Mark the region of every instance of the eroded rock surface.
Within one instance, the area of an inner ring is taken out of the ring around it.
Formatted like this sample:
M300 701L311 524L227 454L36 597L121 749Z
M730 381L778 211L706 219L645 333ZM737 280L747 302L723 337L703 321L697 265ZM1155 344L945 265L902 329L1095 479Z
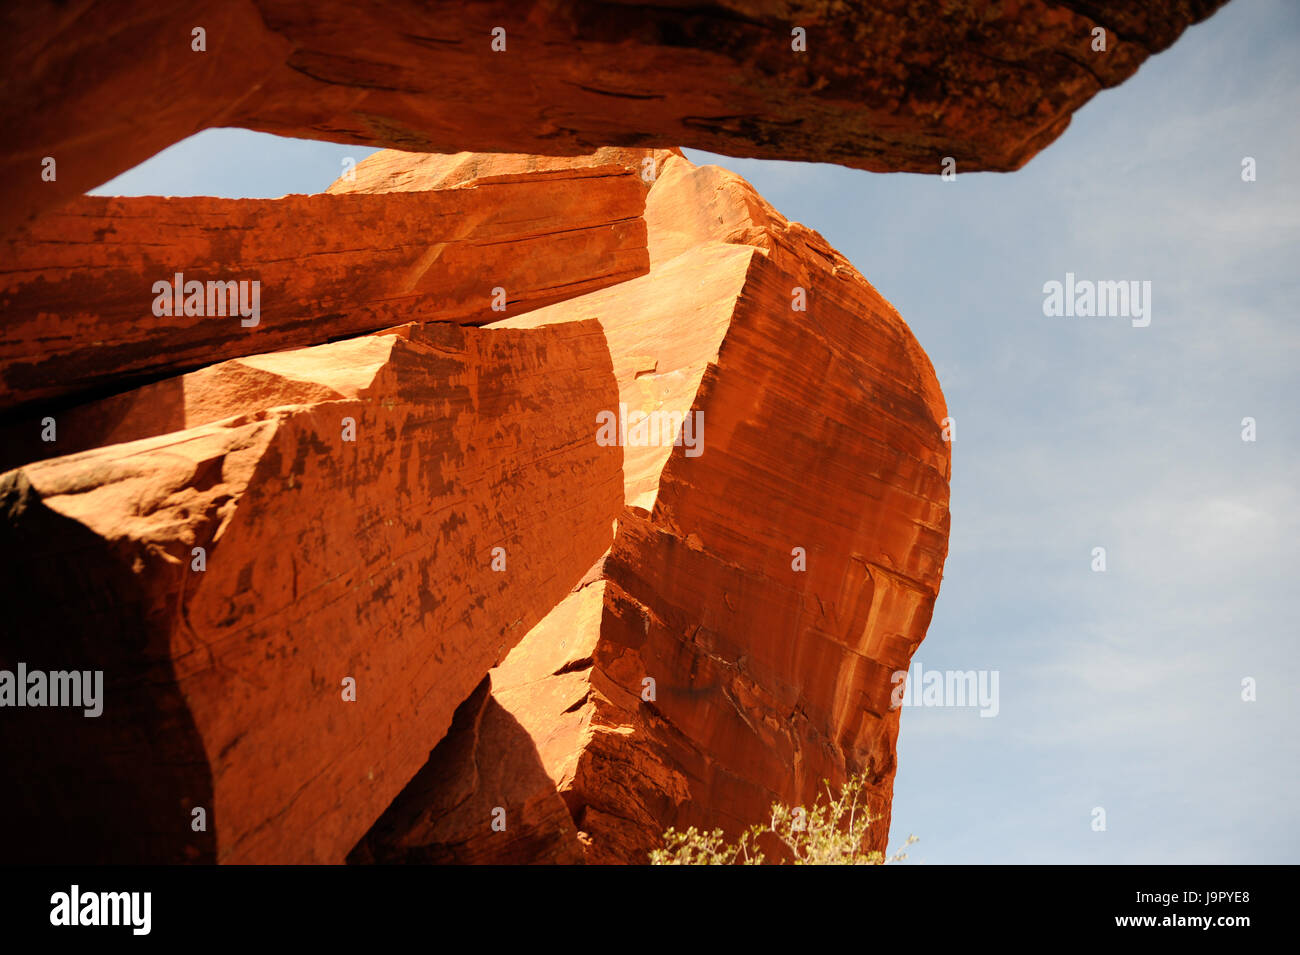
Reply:
M610 554L491 673L492 697L533 740L548 779L568 807L586 862L641 862L669 826L721 827L733 834L765 818L772 801L811 804L822 784L861 771L869 778L875 849L886 845L899 713L890 707L894 671L905 670L929 623L947 549L949 448L941 434L946 408L930 363L897 313L821 236L780 216L738 176L671 157L650 192L647 207L652 265L649 275L506 322L530 327L597 318L610 343L621 404L630 411L697 415L698 454L688 446L625 447L625 508ZM525 844L492 837L483 812L429 826L424 794L407 789L366 842L369 853L440 852L472 838L479 861L537 861ZM520 826L530 827L530 806L543 805L547 782L536 776L499 797ZM432 756L445 766L444 748L473 748L480 763L508 744L480 728L473 740L450 736Z
M648 269L643 219L645 183L629 165L586 157L559 171L538 169L445 187L430 185L416 194L290 196L275 200L81 197L44 217L21 241L9 243L0 294L0 411L27 404L25 441L36 440L40 421L79 394L125 389L139 380L172 375L235 357L330 341L418 320L482 324L644 274Z
M1072 113L1101 90L1121 83L1151 56L1226 0L890 0L866 4L727 0L710 6L640 5L598 0L320 2L305 8L298 0L192 0L74 5L38 0L9 6L0 22L0 52L8 65L1 102L0 234L136 165L165 147L207 127L238 126L292 136L442 153L466 150L575 155L603 146L687 146L729 155L830 162L871 170L939 173L943 157L953 157L959 171L1016 169L1063 132ZM42 180L47 158L56 161L57 179ZM1094 49L1097 29L1105 31L1105 50Z
M86 719L79 710L7 709L0 723L0 759L12 784L0 788L6 861L339 862L419 770L483 676L569 591L608 545L622 494L619 448L598 447L590 421L618 397L606 345L597 322L524 330L417 325L328 345L245 358L154 386L115 410L104 439L127 441L24 466L0 476L0 661L5 668L103 670L103 715ZM206 830L192 828L194 809L205 810Z

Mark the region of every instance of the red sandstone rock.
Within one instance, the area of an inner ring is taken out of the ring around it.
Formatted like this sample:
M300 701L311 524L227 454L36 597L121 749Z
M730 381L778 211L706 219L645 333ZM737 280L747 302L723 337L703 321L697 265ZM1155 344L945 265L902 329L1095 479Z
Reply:
M471 864L499 862L504 857L533 863L572 864L583 862L582 848L569 812L542 765L534 741L492 695L487 679L457 711L445 745L440 747L347 860L353 863Z
M616 175L620 169L638 177L647 190L670 156L682 157L680 149L631 149L603 147L589 154L574 156L543 156L527 154L462 152L454 154L414 154L396 150L382 150L359 162L349 175L342 176L327 189L328 194L415 192L503 182L557 180L590 176L597 173Z
M1061 134L1072 113L1100 90L1121 83L1152 53L1168 48L1188 26L1208 16L1226 0L1163 0L1136 5L1126 0L892 0L857 6L823 0L800 4L729 0L707 7L556 0L461 2L323 2L305 6L295 0L181 0L175 3L64 4L37 0L9 6L0 22L0 52L9 67L1 94L0 235L205 127L240 126L286 135L433 152L462 150L579 154L600 146L689 146L723 154L831 162L878 171L939 172L942 157L953 156L959 171L1016 169ZM1105 53L1092 49L1097 26L1108 31ZM57 162L57 180L41 180L46 157ZM795 52L794 28L806 30L806 51ZM495 28L504 30L505 50L492 50ZM204 51L196 52L193 31L202 28Z
M689 455L686 447L625 448L625 509L609 556L492 671L492 696L514 720L506 740L480 728L472 741L454 733L433 753L433 762L446 767L445 750L473 750L480 765L516 742L516 724L531 736L550 782L568 805L587 862L641 862L668 826L722 827L732 834L765 818L772 801L811 804L822 784L862 771L870 781L871 809L884 817L872 834L873 848L885 847L899 713L890 709L891 674L906 668L929 623L947 549L949 448L940 434L946 409L931 365L899 316L857 272L817 234L780 216L738 176L670 158L650 193L646 211L653 268L649 275L505 322L520 327L598 317L609 340L622 402L631 409L702 413L703 454ZM428 825L427 792L407 789L364 843L371 857L438 856L473 836L476 861L534 861L527 844L490 839L478 812L462 831L450 815ZM547 783L534 775L496 796L528 827L528 807L542 805ZM791 310L796 288L806 290L807 312ZM795 570L796 547L806 554L806 571ZM646 677L654 680L654 700L644 699Z
M648 269L642 213L645 192L641 177L619 164L588 162L556 176L543 170L456 188L397 195L322 195L253 200L82 197L44 218L23 241L10 244L0 291L0 409L27 403L32 424L59 408L48 399L97 390L122 389L143 378L174 374L233 357L322 342L414 321L439 320L478 325L643 274ZM206 284L194 301L204 314L177 314L175 296L156 292L154 282L175 283L174 275ZM243 281L250 313L256 280L258 314L244 319L223 287L209 297L206 282ZM155 314L160 297L173 314ZM26 431L28 441L39 435L39 425Z
M23 467L0 476L0 666L104 671L103 715L93 719L65 709L7 709L0 723L0 761L15 784L0 787L5 861L339 862L425 762L462 700L607 548L622 495L619 448L597 447L590 421L617 396L600 326L589 322L535 330L482 330L450 325L410 326L380 335L240 360L152 387L125 407L108 437L136 439ZM206 810L207 831L191 830L195 808ZM478 717L496 727L507 718L492 707ZM344 701L345 678L355 679L355 702ZM195 569L195 548L204 548L205 569Z

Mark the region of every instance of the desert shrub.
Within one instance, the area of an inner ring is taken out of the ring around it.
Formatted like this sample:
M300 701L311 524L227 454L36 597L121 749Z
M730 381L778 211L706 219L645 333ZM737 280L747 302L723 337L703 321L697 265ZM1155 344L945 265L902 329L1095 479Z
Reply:
M825 799L819 798L811 808L773 805L768 823L751 826L733 843L728 843L722 830L701 831L691 827L681 832L671 829L664 833L664 847L649 853L652 865L698 865L765 864L767 860L759 845L769 834L786 847L791 865L876 865L906 859L905 851L886 858L881 852L866 849L866 838L870 825L880 817L867 813L864 796L867 782L860 775L847 780L836 795L827 781ZM917 840L910 835L905 845L910 845Z

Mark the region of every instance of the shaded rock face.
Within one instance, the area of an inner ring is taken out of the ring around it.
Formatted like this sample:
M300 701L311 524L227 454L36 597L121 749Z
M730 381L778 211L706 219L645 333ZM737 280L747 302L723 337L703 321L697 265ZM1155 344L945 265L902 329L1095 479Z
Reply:
M10 461L39 453L40 420L88 392L124 389L134 382L176 374L234 357L329 341L418 320L482 324L641 275L648 270L643 210L645 185L632 163L583 156L558 169L537 169L428 186L417 194L291 196L276 200L80 197L40 220L22 241L9 243L0 288L0 411L26 406L19 428L6 435Z
M632 410L698 415L700 454L682 446L625 447L625 508L609 555L491 672L491 696L513 720L498 739L486 721L452 732L432 754L430 765L483 764L525 732L532 738L546 775L532 773L490 793L476 780L479 805L467 818L431 803L417 786L403 791L354 859L434 858L471 843L478 861L545 861L561 854L548 793L559 792L575 826L567 847L594 863L643 861L669 826L721 827L733 834L765 818L772 802L811 804L822 785L861 771L869 779L873 848L885 848L899 715L890 705L894 671L905 670L929 623L947 549L949 448L942 434L946 408L931 365L896 312L821 236L780 216L738 176L670 157L650 191L646 209L652 270L649 275L502 323L517 328L598 319L609 341L621 404ZM481 804L502 805L523 832L549 827L553 839L538 847L490 831Z
M689 146L724 154L830 162L872 170L938 173L946 156L962 171L1016 169L1061 134L1073 112L1100 90L1117 85L1226 0L966 0L895 0L859 5L728 0L710 6L640 5L592 0L318 3L307 9L295 0L182 0L176 3L67 4L37 0L7 8L0 23L0 52L10 66L0 99L0 139L9 145L0 176L0 234L28 223L37 213L99 184L205 127L238 126L286 135L431 152L471 150L576 155L600 146ZM41 179L46 158L56 161L57 179ZM1105 31L1106 49L1094 49L1097 28Z
M577 831L563 800L551 784L531 736L493 696L487 678L458 710L447 738L403 792L404 798L393 804L347 859L352 864L488 864L510 859L549 864L575 864L584 861Z
M234 361L159 386L127 403L107 440L131 440L24 466L0 476L0 666L103 671L103 715L87 719L80 710L7 709L0 720L0 752L12 780L0 793L7 861L339 862L419 770L460 704L608 546L622 494L619 448L598 447L589 421L618 397L600 325L585 321L541 330L484 330L448 324L410 325L379 335ZM206 829L191 827L193 810L206 813Z

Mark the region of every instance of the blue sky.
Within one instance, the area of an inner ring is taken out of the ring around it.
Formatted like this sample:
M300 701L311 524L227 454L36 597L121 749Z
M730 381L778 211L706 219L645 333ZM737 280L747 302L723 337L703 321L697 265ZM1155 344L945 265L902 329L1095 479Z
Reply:
M687 153L696 162L717 162L747 177L780 211L822 232L898 308L932 358L955 420L950 555L932 626L916 657L926 669L999 670L1000 713L983 720L976 709L905 709L894 804L894 841L916 834L911 863L1300 863L1300 720L1295 583L1300 544L1296 405L1300 234L1300 6L1289 0L1235 0L1122 85L1085 105L1060 139L1014 175L958 172L956 180ZM95 192L250 197L321 191L367 149L214 129L171 148ZM1136 329L1126 319L1045 317L1042 286L1067 274L1094 280L1150 280L1152 324ZM1106 547L1108 571L1092 572L1092 548ZM1241 419L1256 418L1258 441L1241 441ZM1257 160L1257 182L1240 179L1245 156ZM1257 681L1257 701L1240 699L1246 677ZM1106 831L1092 830L1094 806L1106 810Z

